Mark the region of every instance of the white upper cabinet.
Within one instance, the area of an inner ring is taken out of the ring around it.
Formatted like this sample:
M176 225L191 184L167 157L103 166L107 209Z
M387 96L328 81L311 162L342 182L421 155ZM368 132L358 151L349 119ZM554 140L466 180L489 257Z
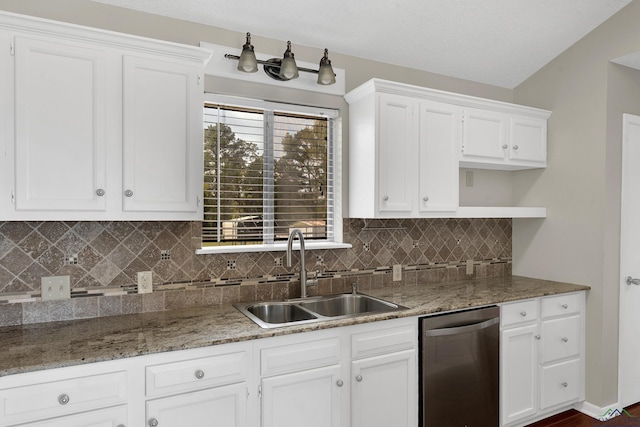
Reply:
M458 167L456 153L456 139L460 125L458 110L450 105L392 93L370 91L347 98L350 105L350 215L354 217L370 218L383 217L420 217L434 211L456 211L458 202Z
M0 68L7 77L1 86L0 110L7 112L5 125L11 127L0 134L1 161L4 171L0 202L0 220L201 220L202 164L202 140L203 70L210 53L200 48L175 44L0 12L0 41L9 45L6 54L0 55Z
M198 198L202 188L202 157L203 132L202 117L202 86L198 84L198 70L188 63L129 56L124 57L124 108L123 143L124 211L151 211L198 212Z
M546 122L550 114L548 111L377 79L373 79L344 95L349 107L349 216L363 218L474 217L503 217L530 216L531 212L514 208L479 209L459 206L459 167L513 170L546 167ZM536 212L531 216L541 216Z
M106 136L106 68L107 56L105 50L87 43L58 42L35 38L15 37L15 140L15 207L17 211L33 210L48 211L106 211L104 192L107 187Z

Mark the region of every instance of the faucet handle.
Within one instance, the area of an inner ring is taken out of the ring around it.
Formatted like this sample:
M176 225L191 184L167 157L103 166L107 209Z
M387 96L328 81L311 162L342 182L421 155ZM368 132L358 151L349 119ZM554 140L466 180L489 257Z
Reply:
M352 290L352 294L357 294L357 283L355 282L354 281L351 285Z

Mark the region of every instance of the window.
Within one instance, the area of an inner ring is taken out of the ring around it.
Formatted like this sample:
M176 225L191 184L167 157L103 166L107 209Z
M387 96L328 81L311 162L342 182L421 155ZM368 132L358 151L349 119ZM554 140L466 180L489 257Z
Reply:
M204 105L204 216L202 226L202 248L262 250L281 249L293 228L299 228L304 234L308 246L312 242L328 244L341 242L341 217L335 203L338 174L335 169L335 156L339 123L337 111L245 100L229 103L229 98L215 97Z

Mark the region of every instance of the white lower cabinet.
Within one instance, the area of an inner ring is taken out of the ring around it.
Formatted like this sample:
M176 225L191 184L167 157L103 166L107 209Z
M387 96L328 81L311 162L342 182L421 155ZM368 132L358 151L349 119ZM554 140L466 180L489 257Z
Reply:
M217 426L222 427L246 427L247 397L247 383L240 383L226 386L211 388L164 398L147 401L146 412L147 426L152 427Z
M501 426L520 426L528 424L536 420L570 408L572 404L584 400L584 316L585 296L584 292L580 292L523 301L501 305Z

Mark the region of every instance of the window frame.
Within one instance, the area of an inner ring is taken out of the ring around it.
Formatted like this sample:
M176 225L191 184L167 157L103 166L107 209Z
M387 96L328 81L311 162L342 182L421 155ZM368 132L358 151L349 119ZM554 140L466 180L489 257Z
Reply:
M334 173L333 232L333 241L325 241L305 240L305 249L326 249L351 248L352 244L344 243L343 238L342 193L342 118L340 110L268 101L263 100L205 93L203 108L203 113L206 104L218 104L241 108L275 110L286 113L299 114L322 115L332 120L333 124L333 145L331 149L334 155L333 162ZM202 239L200 240L200 249L196 249L196 254L237 253L280 251L286 250L287 241L280 241L269 244L260 244L209 246L202 246ZM294 246L299 247L296 239ZM204 164L202 171L204 178ZM203 216L201 223L205 221Z

